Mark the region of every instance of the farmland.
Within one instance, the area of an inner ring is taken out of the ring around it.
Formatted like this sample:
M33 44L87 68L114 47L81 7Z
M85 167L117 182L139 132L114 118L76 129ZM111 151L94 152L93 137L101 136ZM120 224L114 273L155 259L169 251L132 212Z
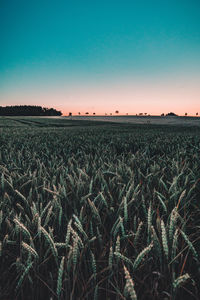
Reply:
M86 300L93 299L142 299L200 299L200 135L199 126L179 126L144 124L121 124L75 119L67 120L63 118L17 118L1 117L0 122L0 300L11 299L27 300L54 299Z

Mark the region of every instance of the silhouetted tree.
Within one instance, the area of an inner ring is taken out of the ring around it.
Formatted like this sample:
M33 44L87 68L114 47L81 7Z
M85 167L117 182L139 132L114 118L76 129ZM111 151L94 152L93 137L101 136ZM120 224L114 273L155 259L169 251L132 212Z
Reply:
M185 113L185 116L187 116L187 113Z
M69 116L72 116L72 112L69 112Z
M87 115L90 113L88 112L84 113Z
M176 116L178 115L172 112L169 113L165 115L168 116Z
M117 114L120 112L117 110L114 112Z
M196 116L198 116L198 112L197 111Z
M95 115L95 112L92 114Z
M52 108L44 108L40 106L19 105L18 105L16 106L8 106L4 107L0 106L0 115L3 116L61 116L63 112L59 111L58 111Z

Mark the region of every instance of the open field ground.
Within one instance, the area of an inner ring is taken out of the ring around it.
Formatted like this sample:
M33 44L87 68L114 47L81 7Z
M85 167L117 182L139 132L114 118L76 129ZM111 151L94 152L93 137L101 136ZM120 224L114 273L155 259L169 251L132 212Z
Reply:
M200 117L174 117L166 116L168 117L152 116L73 116L72 119L75 120L88 120L95 121L114 122L118 123L135 124L142 124L163 125L171 125L176 126L174 125L181 126L200 126Z
M122 299L157 300L200 299L200 140L199 119L195 118L195 124L174 124L166 126L158 126L152 122L144 124L120 124L103 122L96 117L94 122L87 119L52 118L2 117L0 121L0 300L39 300L48 299L73 300Z
M100 122L107 123L115 123L135 125L161 125L182 126L187 127L200 126L200 117L175 117L145 116L74 116L70 117L0 117L0 127L10 127L17 126L17 127L26 125L29 126L37 126L41 127L48 126L60 127L71 126L69 125L75 126L79 125L79 121L81 121L80 126L87 125L95 125ZM93 124L90 124L92 120Z

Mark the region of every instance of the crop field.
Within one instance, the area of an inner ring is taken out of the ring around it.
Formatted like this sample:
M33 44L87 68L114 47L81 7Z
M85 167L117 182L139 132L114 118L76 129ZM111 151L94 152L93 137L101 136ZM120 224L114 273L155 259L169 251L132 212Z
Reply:
M0 122L0 300L92 300L102 299L131 300L157 300L200 299L200 127L140 125L97 122L48 118L17 118L1 117Z
M122 123L131 124L140 124L145 125L143 124L158 125L162 125L183 126L200 126L200 117L182 116L144 116L126 115L122 115L102 116L93 116L89 115L91 116L72 116L72 119L77 121L84 120L110 122Z

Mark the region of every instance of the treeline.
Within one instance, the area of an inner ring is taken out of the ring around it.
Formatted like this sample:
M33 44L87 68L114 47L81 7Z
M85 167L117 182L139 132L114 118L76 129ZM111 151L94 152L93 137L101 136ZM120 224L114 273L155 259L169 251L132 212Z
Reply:
M39 106L22 105L16 106L8 106L4 107L0 106L0 116L61 116L62 114L62 112L57 110L53 108L47 108Z

